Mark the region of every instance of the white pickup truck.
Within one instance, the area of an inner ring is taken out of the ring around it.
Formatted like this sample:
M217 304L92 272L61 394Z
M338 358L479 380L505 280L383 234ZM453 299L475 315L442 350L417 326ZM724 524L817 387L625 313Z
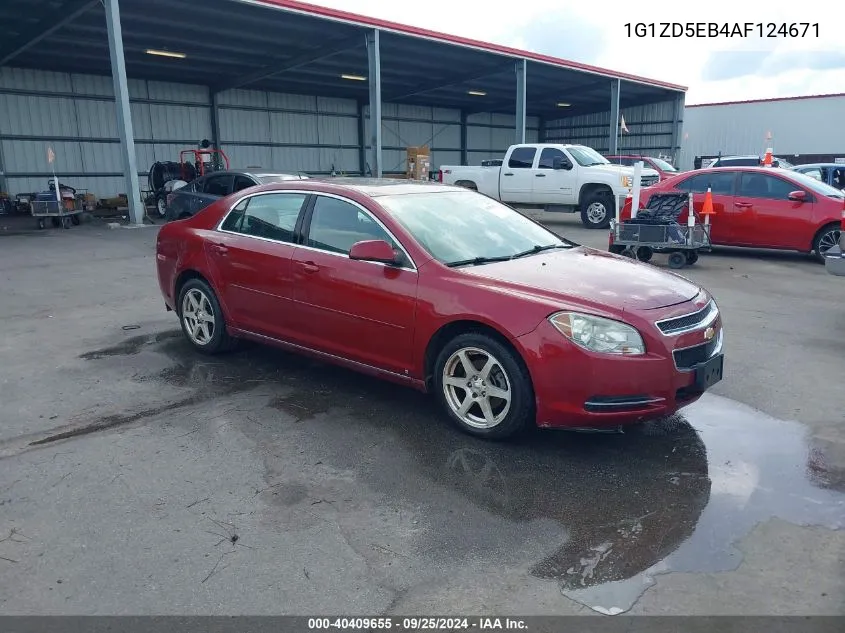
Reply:
M543 207L546 211L561 212L580 212L583 224L589 228L608 228L615 209L613 196L621 197L620 205L632 190L634 169L612 163L594 150L581 144L521 144L510 146L500 166L439 166L438 178L441 182L473 189L506 203L521 206ZM643 168L641 175L641 186L646 187L659 182L659 175L655 170Z

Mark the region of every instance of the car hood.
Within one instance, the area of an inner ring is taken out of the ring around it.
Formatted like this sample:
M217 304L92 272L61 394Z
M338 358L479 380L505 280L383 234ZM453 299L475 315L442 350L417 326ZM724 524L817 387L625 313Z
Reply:
M613 309L628 312L661 308L689 301L699 295L700 287L677 275L659 270L653 266L585 247L576 247L568 250L557 250L512 260L481 265L462 269L465 273L514 291L541 296L547 299L564 302L569 298L589 303L598 303Z
M611 163L609 164L595 165L590 168L593 169L598 169L621 175L633 176L635 169L632 167ZM644 167L643 168L640 176L659 176L658 172L652 168Z

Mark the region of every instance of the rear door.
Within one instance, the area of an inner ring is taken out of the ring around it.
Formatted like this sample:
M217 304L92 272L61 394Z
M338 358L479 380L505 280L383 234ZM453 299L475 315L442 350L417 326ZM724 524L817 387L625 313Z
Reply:
M813 220L814 195L797 184L773 174L754 171L740 173L739 185L734 205L749 211L752 219L749 223L742 225L737 244L746 246L808 251L815 232ZM800 190L805 192L806 200L802 202L789 200L789 193Z
M538 155L537 147L531 146L518 146L511 151L506 164L501 167L500 176L500 194L503 202L525 203L530 204L532 200L535 172L534 165Z
M693 194L693 205L696 212L700 213L709 187L712 194L714 214L710 219L710 239L715 244L729 245L735 243L740 226L745 222L750 221L750 212L746 218L744 213L734 206L734 196L736 176L736 171L714 171L712 172L696 173L681 181L676 187L680 191ZM683 215L679 220L683 224L687 220Z

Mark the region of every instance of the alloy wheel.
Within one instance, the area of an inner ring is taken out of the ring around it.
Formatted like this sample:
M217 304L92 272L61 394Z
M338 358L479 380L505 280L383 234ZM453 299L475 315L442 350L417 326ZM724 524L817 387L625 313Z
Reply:
M182 317L187 334L194 343L200 346L208 345L214 336L215 316L210 300L204 292L197 288L193 288L184 294L182 305Z
M831 248L838 245L841 237L841 229L831 229L820 236L818 244L818 255L823 256Z
M450 356L443 368L442 383L446 402L453 413L466 425L478 429L490 429L501 423L510 411L512 396L511 382L499 360L489 352L476 347L467 347L458 350Z

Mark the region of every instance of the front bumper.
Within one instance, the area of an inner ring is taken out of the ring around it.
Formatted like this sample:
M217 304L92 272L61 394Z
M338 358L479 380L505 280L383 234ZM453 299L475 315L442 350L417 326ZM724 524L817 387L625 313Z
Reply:
M825 266L828 273L838 276L845 276L845 257L840 246L834 246L825 253Z
M672 336L644 335L648 352L642 356L621 357L589 352L571 343L546 320L535 331L518 338L532 378L536 402L536 424L543 428L600 429L633 424L674 414L681 408L697 400L704 392L721 379L723 356L723 332L720 317L712 324L713 339L705 341L703 329Z

